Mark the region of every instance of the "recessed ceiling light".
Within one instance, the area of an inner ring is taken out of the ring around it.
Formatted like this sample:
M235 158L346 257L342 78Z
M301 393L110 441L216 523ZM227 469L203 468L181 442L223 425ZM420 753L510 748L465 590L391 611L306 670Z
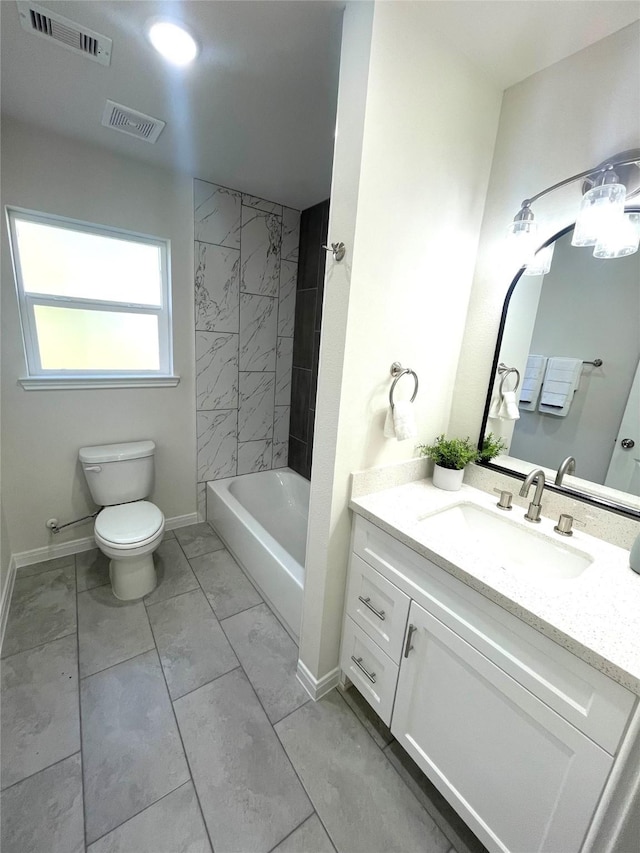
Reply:
M155 49L166 59L173 64L179 66L185 66L194 60L198 52L198 47L196 41L184 27L168 21L155 21L148 27L148 37Z

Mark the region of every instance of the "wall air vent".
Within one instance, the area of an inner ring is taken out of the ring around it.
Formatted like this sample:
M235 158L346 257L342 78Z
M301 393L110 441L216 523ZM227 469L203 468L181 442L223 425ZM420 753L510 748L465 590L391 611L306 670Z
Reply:
M71 51L75 52L106 66L110 65L112 40L34 3L18 0L17 4L22 28L29 32L55 42Z
M144 140L151 143L155 143L165 126L165 122L111 101L107 100L101 123L105 126Z

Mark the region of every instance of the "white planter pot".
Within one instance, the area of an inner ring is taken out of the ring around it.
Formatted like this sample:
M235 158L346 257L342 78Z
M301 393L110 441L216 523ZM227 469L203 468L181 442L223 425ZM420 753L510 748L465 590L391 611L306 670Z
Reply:
M463 481L464 469L457 470L444 468L434 464L433 483L437 488L450 491L456 491L460 489Z

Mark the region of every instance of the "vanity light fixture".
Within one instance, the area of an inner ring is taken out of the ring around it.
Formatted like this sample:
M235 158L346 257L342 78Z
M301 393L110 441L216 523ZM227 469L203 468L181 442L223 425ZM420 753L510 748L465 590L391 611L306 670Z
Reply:
M155 19L148 25L147 34L152 45L162 56L172 64L181 67L188 65L195 59L198 53L198 45L194 38L182 25L169 21Z
M507 238L514 244L514 248L522 258L528 258L535 252L537 231L537 223L530 207L531 203L531 199L525 199L522 203L521 208L514 218L513 222L509 226L507 230Z
M596 258L611 259L625 256L637 252L640 245L640 214L632 212L624 214L619 226L614 229L607 230L600 236L593 253Z
M569 177L524 200L508 230L507 236L517 247L518 258L531 259L522 262L526 275L539 275L549 271L552 251L548 253L546 248L535 253L537 226L531 206L535 201L548 194L575 181L583 180L583 198L574 230L572 245L594 247L594 257L607 259L625 256L638 250L640 235L640 222L637 214L625 214L625 200L640 192L640 148L619 153L595 167Z
M538 250L530 261L526 265L524 275L528 276L545 275L550 271L551 264L555 246L555 242Z
M616 173L611 166L599 174L593 187L584 193L572 238L572 245L578 247L586 247L595 246L599 241L600 236L613 230L622 224L626 194L626 187L620 183Z

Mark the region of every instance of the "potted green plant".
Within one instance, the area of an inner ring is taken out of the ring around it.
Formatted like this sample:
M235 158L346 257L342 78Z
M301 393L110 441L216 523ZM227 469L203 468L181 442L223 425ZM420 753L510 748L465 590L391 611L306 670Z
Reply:
M466 465L478 458L477 448L472 444L469 437L464 439L454 438L447 439L443 433L436 438L434 443L430 445L418 445L420 454L434 460L433 485L439 488L451 491L460 490Z
M495 435L491 432L485 435L482 445L478 452L478 457L477 461L484 462L489 462L503 451L507 449L507 445L504 439Z

